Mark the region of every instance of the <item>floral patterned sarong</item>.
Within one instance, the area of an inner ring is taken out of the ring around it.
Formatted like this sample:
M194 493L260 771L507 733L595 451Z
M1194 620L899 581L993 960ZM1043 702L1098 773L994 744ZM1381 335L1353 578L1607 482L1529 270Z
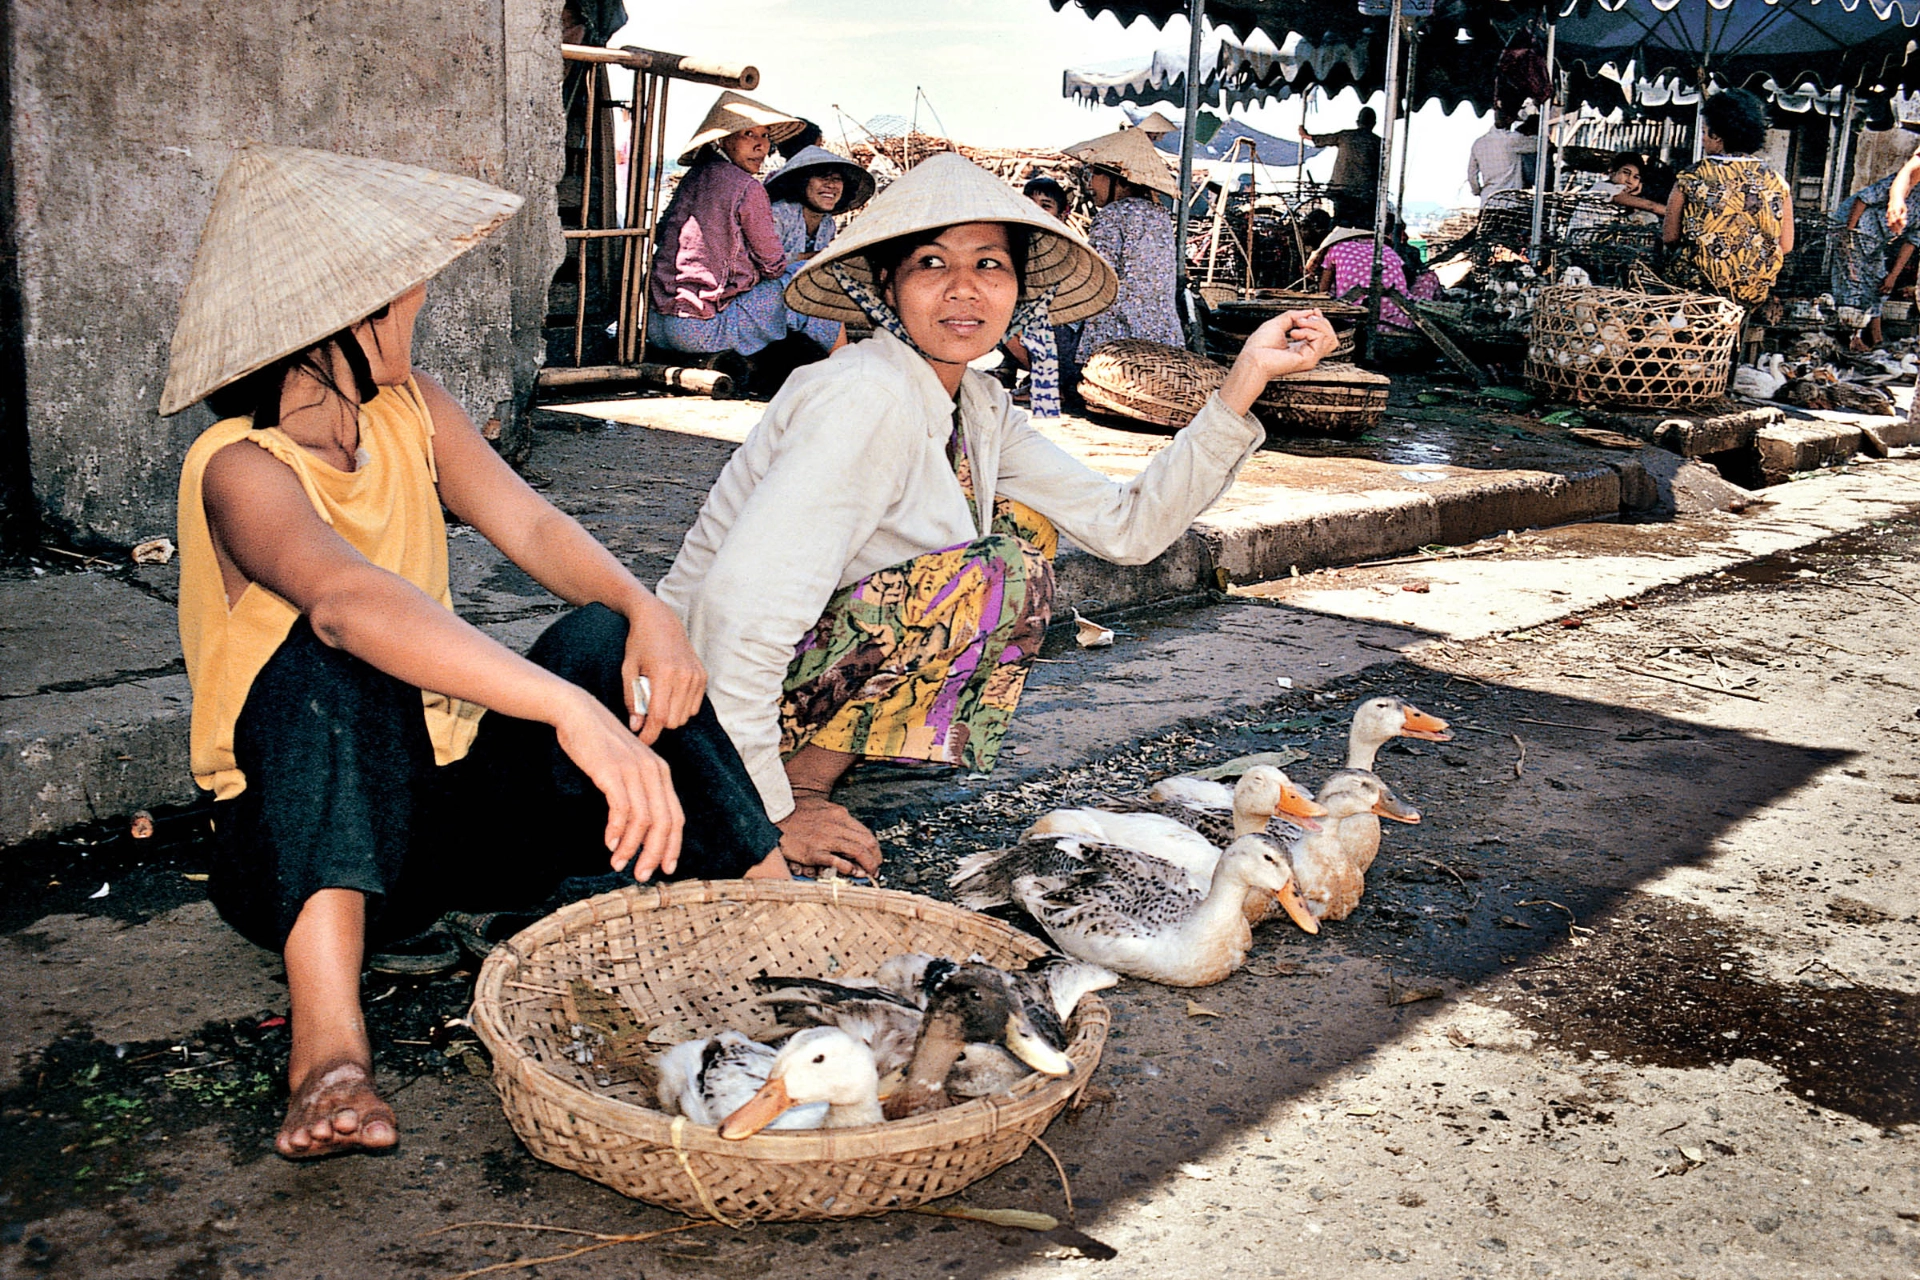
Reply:
M881 569L835 592L817 625L798 644L783 686L780 716L782 757L790 758L808 743L869 759L961 765L991 771L1051 616L1057 534L1045 517L1007 498L998 498L990 535ZM956 446L956 472L972 505L971 465L962 446Z

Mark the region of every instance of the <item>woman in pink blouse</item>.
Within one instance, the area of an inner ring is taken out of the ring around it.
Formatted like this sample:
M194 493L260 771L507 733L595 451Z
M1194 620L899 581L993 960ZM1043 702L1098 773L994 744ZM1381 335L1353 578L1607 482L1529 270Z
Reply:
M791 334L803 334L827 352L841 343L841 325L789 310L782 299L786 276L791 274L765 188L756 177L772 145L801 131L804 122L734 93L723 93L679 159L692 169L682 178L658 230L654 270L650 282L648 340L655 345L698 355L730 350L748 356Z

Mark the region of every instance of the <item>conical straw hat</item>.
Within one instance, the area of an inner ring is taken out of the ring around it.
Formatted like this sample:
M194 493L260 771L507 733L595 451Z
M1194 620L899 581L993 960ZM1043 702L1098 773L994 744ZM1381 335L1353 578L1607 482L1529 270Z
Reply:
M777 143L795 135L807 127L803 121L732 91L724 91L716 101L698 129L679 157L680 165L691 164L702 148L731 134L757 127L767 127L771 142Z
M509 218L523 202L522 197L478 181L417 167L314 150L250 144L241 149L223 175L202 233L172 340L168 376L158 409L163 416L177 413L231 382L355 323L431 278Z
M838 215L861 207L873 197L876 187L875 179L868 171L851 160L819 146L810 146L793 155L778 171L763 180L769 194L774 200L802 201L805 184L810 177L838 172L844 180L842 195L832 213Z
M1178 198L1178 186L1163 157L1143 129L1126 129L1066 148L1066 153L1099 168L1111 170L1130 183Z
M785 290L786 305L802 313L857 324L867 324L867 317L826 268L840 262L855 279L873 288L874 278L865 251L890 239L972 222L1003 222L1032 228L1022 297L1030 297L1054 286L1050 315L1053 323L1065 323L1098 313L1112 303L1118 289L1114 269L1078 234L984 170L954 152L931 155L885 189L850 227L800 272Z

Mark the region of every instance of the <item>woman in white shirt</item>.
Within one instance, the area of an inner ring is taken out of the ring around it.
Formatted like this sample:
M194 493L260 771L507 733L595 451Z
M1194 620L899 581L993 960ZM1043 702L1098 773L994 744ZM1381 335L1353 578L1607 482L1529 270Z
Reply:
M1217 393L1134 480L1119 483L1093 471L1041 435L995 381L967 368L1013 330L1095 314L1115 297L1115 273L1077 234L965 158L941 153L895 182L788 286L787 304L810 314L873 325L875 335L795 374L724 469L658 592L683 618L709 673L709 694L783 837L761 874L804 866L873 873L881 858L875 837L828 796L856 758L992 767L1051 612L1055 527L1097 556L1141 564L1162 553L1227 487L1266 434L1248 412L1270 378L1314 367L1336 342L1319 312L1288 312L1255 332Z

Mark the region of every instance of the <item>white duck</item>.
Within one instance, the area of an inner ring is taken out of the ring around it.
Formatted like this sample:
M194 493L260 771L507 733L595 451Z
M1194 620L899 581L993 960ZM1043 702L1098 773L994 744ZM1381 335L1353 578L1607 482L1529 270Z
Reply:
M1137 851L1073 836L1026 842L963 859L952 881L958 901L975 909L999 903L983 900L997 895L970 891L970 886L1008 885L1011 898L1032 914L1063 952L1120 973L1177 986L1202 986L1223 980L1243 963L1252 940L1244 903L1251 890L1279 895L1290 916L1308 933L1319 928L1298 898L1283 848L1269 836L1258 834L1237 838L1222 854L1207 891L1196 891L1185 868Z
M1355 709L1350 723L1345 768L1372 771L1379 750L1394 737L1406 737L1442 743L1453 740L1447 722L1392 694L1365 699ZM1236 808L1235 791L1221 782L1177 775L1157 783L1149 792L1150 798L1172 802L1215 813ZM1289 833L1274 832L1285 839Z
M1148 854L1186 869L1191 887L1204 894L1208 890L1223 846L1242 836L1266 831L1277 816L1292 827L1311 828L1322 809L1275 766L1258 765L1244 773L1230 790L1220 783L1190 778L1170 778L1154 785L1144 801L1118 801L1109 806L1053 810L1028 827L1021 840L1036 840L1059 836L1078 836Z
M1379 845L1379 816L1407 823L1420 822L1420 812L1400 802L1388 786L1370 771L1344 770L1334 775L1315 797L1328 811L1319 831L1301 833L1285 846L1298 891L1310 914L1317 920L1343 920L1354 910L1364 892L1366 869ZM1268 900L1262 917L1273 910Z
M779 1051L730 1028L713 1037L695 1038L672 1046L659 1056L656 1094L664 1112L683 1116L697 1124L715 1126L751 1099L764 1083ZM768 1127L783 1129L820 1128L828 1110L824 1104L795 1109L795 1113L770 1119Z
M878 1096L878 1074L871 1051L855 1038L835 1028L821 1027L800 1031L788 1040L770 1064L765 1081L749 1099L724 1118L719 1127L722 1139L740 1140L777 1125L798 1106L825 1106L820 1128L847 1128L882 1123L884 1118Z

